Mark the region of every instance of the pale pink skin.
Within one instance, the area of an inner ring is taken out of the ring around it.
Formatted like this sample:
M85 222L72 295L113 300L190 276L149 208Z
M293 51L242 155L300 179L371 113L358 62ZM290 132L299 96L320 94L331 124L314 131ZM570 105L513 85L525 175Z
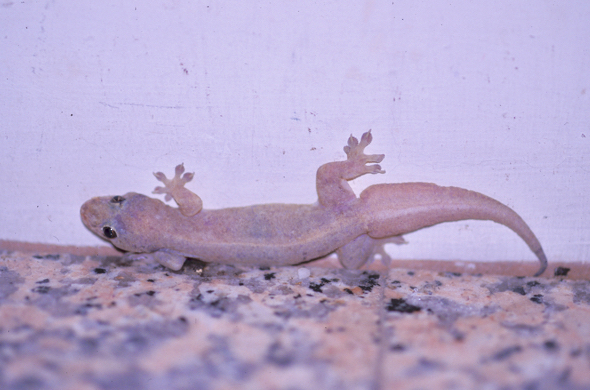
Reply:
M351 136L345 149L348 160L324 164L317 171L318 202L312 205L272 204L214 210L204 210L198 196L183 186L192 179L193 174L185 173L182 164L177 166L174 178L168 180L162 172L154 174L166 187L156 187L154 193L166 194L166 200L174 198L179 207L173 208L156 199L132 192L119 196L96 197L84 203L81 209L81 217L85 225L97 235L109 241L116 247L135 254L142 254L173 270L179 270L188 256L209 262L271 266L296 264L322 257L335 251L343 267L354 269L360 268L378 253L386 264L391 260L383 250L383 243L406 243L400 235L440 223L470 219L491 220L506 226L519 235L540 260L540 269L534 276L542 274L547 266L547 259L537 238L518 214L500 202L479 193L455 187L441 187L431 183L408 183L372 185L356 197L347 181L368 173L383 173L379 165L366 165L381 162L385 155L366 155L363 150L372 140L371 132L367 132L358 140Z

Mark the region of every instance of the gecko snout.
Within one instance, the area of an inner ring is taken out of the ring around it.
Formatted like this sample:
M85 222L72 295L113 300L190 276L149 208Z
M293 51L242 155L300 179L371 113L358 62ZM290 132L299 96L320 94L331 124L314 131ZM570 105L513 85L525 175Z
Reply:
M124 199L121 197L96 197L87 201L81 206L80 213L83 224L101 237L100 231L105 223L112 218L113 214L112 199L119 198Z

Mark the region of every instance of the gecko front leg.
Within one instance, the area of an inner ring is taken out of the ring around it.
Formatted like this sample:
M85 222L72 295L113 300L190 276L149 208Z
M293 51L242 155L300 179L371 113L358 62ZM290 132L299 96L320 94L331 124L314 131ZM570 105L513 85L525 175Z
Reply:
M183 176L184 168L183 164L178 164L175 169L175 176L171 179L167 178L164 173L160 172L154 173L154 176L166 186L164 187L156 187L153 193L156 194L165 194L165 200L168 201L173 197L179 207L180 212L185 216L190 217L198 213L202 208L203 204L201 198L197 195L183 186L194 178L194 173L185 173Z
M336 208L340 206L345 205L356 199L356 196L347 181L354 179L362 175L367 174L385 173L378 164L372 165L366 164L382 162L384 154L366 155L363 150L372 142L372 136L370 130L362 135L360 142L351 135L348 140L348 145L343 148L347 156L347 160L328 163L323 165L318 169L316 177L316 186L318 194L319 203L324 206Z
M156 262L174 271L179 271L182 267L185 261L186 261L186 257L180 253L172 250L163 249L150 253L127 253L123 257L132 261L139 260L145 260L151 262Z

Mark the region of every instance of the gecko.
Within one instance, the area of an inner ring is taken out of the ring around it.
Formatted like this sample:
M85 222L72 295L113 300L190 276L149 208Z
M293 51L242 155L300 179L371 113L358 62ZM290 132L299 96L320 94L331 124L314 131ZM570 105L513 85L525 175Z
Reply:
M539 260L541 266L534 275L540 276L547 267L547 258L538 239L522 218L512 209L496 200L477 192L457 187L445 187L423 182L382 184L371 185L356 196L348 182L362 175L384 173L379 164L384 158L384 154L365 154L365 148L373 141L370 129L359 140L351 135L345 148L346 160L330 162L320 166L316 174L317 203L311 204L267 204L219 209L203 209L203 203L200 197L184 186L194 178L194 173L184 173L184 164L176 165L174 178L168 179L162 171L153 174L165 186L156 188L152 193L165 195L166 202L174 199L178 207L172 207L157 199L133 192L123 195L94 197L81 206L81 219L88 229L132 257L143 256L172 270L179 271L187 258L195 258L207 262L269 266L293 265L308 262L335 252L343 268L357 269L379 257L388 266L392 258L383 249L385 243L406 244L402 235L440 223L464 220L490 220L508 227L520 236Z

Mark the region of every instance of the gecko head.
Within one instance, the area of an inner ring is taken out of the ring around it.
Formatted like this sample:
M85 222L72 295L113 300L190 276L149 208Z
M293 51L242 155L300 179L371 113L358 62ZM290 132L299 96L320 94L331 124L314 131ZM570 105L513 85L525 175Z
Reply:
M116 247L125 251L138 252L150 252L158 248L152 248L154 242L154 233L149 223L150 216L157 214L158 207L165 207L161 201L139 194L131 192L124 195L96 197L87 201L81 206L80 215L85 226L99 237L108 241Z

